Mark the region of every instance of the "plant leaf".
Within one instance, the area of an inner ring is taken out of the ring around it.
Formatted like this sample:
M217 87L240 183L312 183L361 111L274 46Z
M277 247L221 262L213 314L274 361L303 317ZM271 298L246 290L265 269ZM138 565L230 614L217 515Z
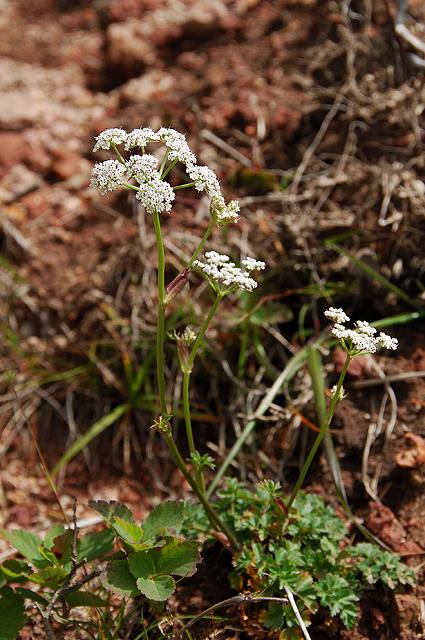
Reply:
M85 560L89 562L108 553L111 553L113 549L113 544L114 536L113 531L106 529L105 530L88 534L83 537L78 541L77 548L77 560L80 561Z
M113 528L121 539L130 544L135 544L141 541L143 534L143 530L140 526L133 522L129 522L124 519L119 517L115 517L112 524Z
M184 506L183 502L175 502L167 501L158 505L147 517L143 522L144 536L146 540L154 538L162 532L167 532L171 529L175 530L177 534L180 530L183 522L184 512Z
M65 527L61 524L57 524L50 528L46 533L43 542L44 547L48 550L53 551L53 547L55 546L55 539L61 537L65 532Z
M60 567L54 567L50 566L42 569L36 573L32 573L28 575L28 580L32 582L46 586L55 589L62 585L68 575L68 573L64 568Z
M155 565L154 561L150 552L143 551L139 551L134 553L129 556L129 564L130 570L134 577L139 578L148 578L156 573Z
M22 530L17 530L9 531L1 530L0 535L3 539L7 540L19 553L31 562L38 567L46 567L46 560L40 552L40 546L42 545L42 541L40 537L30 531Z
M106 586L110 588L113 591L123 596L131 597L137 595L139 592L136 583L136 579L130 571L129 565L127 560L112 560L107 567L107 575Z
M165 574L170 574L184 577L193 575L196 570L196 565L200 559L198 551L198 546L196 542L182 542L175 540L161 549L159 559L156 568L158 573Z
M101 500L94 501L90 499L89 504L90 508L98 512L109 525L112 525L115 517L118 517L128 522L134 522L133 515L126 505L115 501L109 501L109 502Z
M0 636L0 640L16 640L16 638L25 621L24 610L24 601L22 597L11 589L7 587L0 589L0 619L1 623Z
M76 591L71 591L65 594L64 598L67 603L70 607L88 606L97 607L105 607L109 605L108 601L103 599L96 595L90 592L84 591L74 590Z
M147 579L143 578L137 578L137 586L142 593L149 599L157 601L163 601L168 599L173 593L175 589L175 581L171 576L165 575L158 576L155 576Z
M15 581L20 578L24 579L32 571L30 567L23 560L15 559L11 559L5 561L0 567L1 571L2 571L9 581Z

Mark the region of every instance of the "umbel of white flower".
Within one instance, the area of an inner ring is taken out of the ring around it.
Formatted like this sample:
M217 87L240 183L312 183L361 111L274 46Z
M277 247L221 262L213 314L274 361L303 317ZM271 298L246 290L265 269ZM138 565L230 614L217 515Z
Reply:
M331 307L323 314L334 323L331 329L332 335L339 339L341 344L345 351L354 355L369 353L374 353L380 348L384 348L392 350L396 350L398 346L398 340L382 332L377 335L377 330L366 321L358 321L354 323L354 329L349 329L344 325L351 320L348 316L342 309Z
M136 190L136 197L143 205L149 213L162 213L170 211L175 197L174 190L164 178L178 161L184 165L186 172L197 191L206 194L210 199L210 211L215 224L222 225L237 222L239 218L239 205L236 201L226 202L222 194L218 178L209 167L198 165L196 157L190 149L184 135L170 128L161 127L157 132L148 127L135 129L128 134L124 129L116 128L107 129L97 136L94 151L111 150L117 155L118 159L96 163L92 170L91 186L99 190L102 196L123 186ZM156 156L144 152L150 143L162 144L166 149L166 158L160 170ZM131 155L126 159L119 150L120 145L124 148L123 154L138 148L142 153Z
M243 268L238 267L231 261L229 256L212 251L205 253L205 261L194 260L193 267L204 274L213 283L223 290L234 290L239 289L248 291L252 291L257 287L257 283L251 276L252 272L265 269L265 263L249 257L242 260L241 264Z

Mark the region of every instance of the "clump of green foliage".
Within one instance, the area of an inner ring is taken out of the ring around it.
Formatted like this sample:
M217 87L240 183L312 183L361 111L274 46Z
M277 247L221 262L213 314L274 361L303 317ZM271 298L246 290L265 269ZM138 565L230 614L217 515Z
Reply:
M77 536L77 530L59 525L52 527L42 539L35 534L25 530L1 531L0 535L11 543L19 553L20 558L7 560L0 566L0 640L15 640L26 619L25 604L34 605L41 615L47 639L55 638L52 623L67 627L76 625L88 632L93 625L98 627L99 637L115 639L122 625L127 602L138 596L141 610L144 602L161 602L167 600L175 590L177 580L192 575L199 560L198 543L193 540L187 541L179 535L184 516L184 505L180 502L164 502L157 506L141 524L136 523L130 510L124 505L113 502L91 502L91 507L101 514L107 526L104 530L82 536ZM76 607L95 607L106 611L103 622L101 615L97 622L89 619L74 620L69 612ZM114 620L109 595L111 591L121 596L121 606ZM101 584L92 582L101 575ZM30 588L31 583L38 586Z
M346 525L336 512L317 495L298 493L289 514L279 484L271 481L262 482L251 491L232 478L219 493L214 507L226 523L234 529L241 544L241 551L234 555L235 583L262 595L283 596L287 587L295 595L300 613L308 626L312 615L320 610L327 611L332 618L339 617L346 627L352 627L357 619L359 599L371 585L379 583L390 589L413 583L414 573L401 562L398 556L369 543L350 544ZM281 638L299 638L299 626L291 605L272 602L263 616L263 623L268 628L283 631ZM198 529L208 535L209 531L208 522L198 505L191 505L191 523L195 521Z

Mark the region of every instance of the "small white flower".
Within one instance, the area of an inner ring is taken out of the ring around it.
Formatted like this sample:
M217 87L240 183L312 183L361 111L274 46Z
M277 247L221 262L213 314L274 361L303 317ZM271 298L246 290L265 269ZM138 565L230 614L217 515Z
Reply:
M352 355L357 355L361 353L374 353L380 348L384 348L394 350L398 348L398 341L384 333L380 333L379 336L374 335L378 332L367 321L356 321L354 330L347 328L343 323L348 321L348 316L340 309L331 308L324 314L335 322L331 329L331 334L342 341L342 345L345 350Z
M337 395L337 397L338 401L340 401L347 397L347 395L344 389L345 388L341 386L340 390L339 388L339 393L338 390L338 385L334 385L331 390L331 394L333 398L333 396ZM337 393L338 391L338 395L337 394Z
M211 214L219 226L238 222L240 207L237 201L233 200L226 204L222 195L218 196L214 196L211 203Z
M172 209L172 204L175 198L175 193L169 184L157 178L156 178L147 183L141 184L136 194L136 197L143 205L149 214L168 212Z
M116 189L122 185L126 180L126 166L116 160L107 160L103 162L95 164L91 172L91 186L98 189L101 194L104 195L108 192Z
M356 327L359 332L367 335L372 336L376 334L377 332L378 331L367 322L365 321L358 321L354 323Z
M190 178L194 183L195 189L200 192L205 192L210 197L221 196L220 185L219 181L215 173L207 166L189 165L187 168L187 172Z
M187 344L191 344L196 340L197 336L197 334L190 325L185 328L185 329L181 335L181 339Z
M127 162L128 171L130 175L134 177L141 182L146 182L155 178L159 179L160 177L158 170L158 161L155 156L147 154L131 156Z
M214 251L210 251L205 254L205 263L195 259L193 266L217 284L227 289L235 290L239 288L243 290L252 291L257 287L257 283L250 275L249 271L236 266L227 255L221 254Z
M248 272L260 270L264 270L266 268L266 264L251 257L246 257L246 258L242 260L241 264Z
M119 145L125 142L127 138L127 134L125 130L118 128L111 128L105 130L95 137L96 141L93 151L105 150L109 150L112 144Z
M381 332L377 338L376 339L377 343L383 348L389 349L392 350L396 350L398 347L398 340L382 332Z
M335 308L331 307L326 311L325 310L324 315L333 322L342 324L350 321L350 319L346 313L340 308Z
M138 147L143 150L149 142L159 141L159 137L152 129L147 127L148 128L137 128L130 132L127 136L125 147L127 151L133 148Z
M177 160L188 166L196 164L196 157L191 151L184 135L174 129L161 127L157 133L158 138L168 148L168 157L170 161Z

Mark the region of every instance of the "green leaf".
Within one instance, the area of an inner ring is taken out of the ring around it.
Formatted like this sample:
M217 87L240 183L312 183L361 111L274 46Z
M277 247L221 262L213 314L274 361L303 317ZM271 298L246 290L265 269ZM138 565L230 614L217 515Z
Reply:
M137 595L139 592L136 584L136 580L130 571L129 565L127 560L112 560L107 567L107 575L106 586L120 595L129 597Z
M98 512L109 525L112 525L115 517L118 517L128 522L134 522L133 515L126 505L115 501L108 501L110 502L99 500L95 501L90 499L89 504L90 508Z
M43 545L48 550L52 551L55 544L55 539L61 537L65 532L65 527L61 524L57 524L50 528L46 533L44 538Z
M127 521L119 517L115 517L112 524L113 528L121 539L130 544L135 544L141 541L143 534L143 530L140 526L135 523Z
M130 570L134 577L139 578L148 578L156 573L155 567L155 563L152 557L152 552L139 551L130 555L128 560L129 564Z
M23 556L38 567L42 567L46 566L46 560L40 552L40 547L42 544L41 538L32 532L24 530L16 530L10 531L0 530L0 537L6 540Z
M200 559L198 551L198 546L196 542L182 542L175 540L161 549L159 559L156 567L157 573L164 574L170 574L184 577L193 575L196 570L196 565Z
M183 521L184 513L184 503L167 501L160 504L153 510L143 522L144 536L146 540L157 537L161 533L165 533L172 529L177 533L180 531Z
M24 608L24 601L22 597L9 588L5 587L0 590L0 618L1 624L0 635L0 640L16 640L16 638L25 621Z
M68 576L68 572L64 568L60 567L45 567L36 573L32 573L28 575L28 580L32 582L46 586L55 589L62 585Z
M27 588L20 587L16 587L15 592L24 598L38 603L44 606L48 605L49 603L47 599L43 597L38 593L31 590Z
M8 579L8 581L15 580L21 578L24 580L28 574L32 571L30 567L23 560L15 559L11 559L5 561L0 567L1 570Z
M137 578L137 586L142 593L149 599L157 601L163 601L168 599L173 593L175 589L175 581L171 576L165 575L158 576L155 576L147 579L143 578Z
M113 531L106 529L105 530L89 534L88 534L80 539L77 544L77 560L80 561L86 560L85 561L89 562L113 551L113 544L114 536Z
M84 606L95 607L105 607L109 605L108 601L103 599L96 595L90 592L84 591L75 590L67 593L64 598L67 603L71 608L76 607Z

